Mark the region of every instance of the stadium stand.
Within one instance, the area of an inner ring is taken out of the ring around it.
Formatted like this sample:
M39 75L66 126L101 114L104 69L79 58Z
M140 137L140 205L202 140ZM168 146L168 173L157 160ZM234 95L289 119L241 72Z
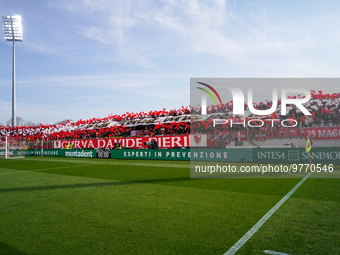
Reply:
M33 140L47 139L54 140L86 139L110 137L116 137L178 135L191 133L194 134L211 134L219 132L227 132L231 133L238 132L245 132L246 128L240 125L231 126L227 124L218 126L213 128L213 122L209 120L190 122L191 117L200 113L200 109L191 106L183 107L179 109L154 111L135 113L126 113L121 115L111 114L107 117L103 118L94 118L87 120L70 121L57 125L40 124L35 126L18 126L14 127L6 126L0 126L0 136L5 136L12 137L16 139ZM305 128L318 127L339 126L340 122L340 93L324 94L320 91L317 93L312 91L312 99L304 106L313 114L306 117L300 110L294 107L289 108L288 116L284 116L285 118L295 119L298 123L298 127L302 130ZM285 130L276 121L273 126L268 120L264 125L255 132L250 134L253 138L261 136L260 133L269 137L278 130ZM217 113L226 114L232 112L233 102L228 103L216 106L211 106L207 111L208 115ZM267 100L253 106L257 109L262 110L271 108L272 101ZM269 116L261 116L265 119L283 119L278 110ZM248 120L252 115L246 115L245 119ZM281 102L279 99L278 106L280 108ZM248 108L245 104L245 110L247 113Z

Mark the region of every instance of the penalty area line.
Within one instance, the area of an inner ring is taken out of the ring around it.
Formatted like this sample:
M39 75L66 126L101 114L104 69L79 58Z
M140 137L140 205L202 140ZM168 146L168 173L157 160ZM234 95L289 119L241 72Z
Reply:
M69 167L55 167L53 168L46 168L34 170L29 170L31 171L25 170L15 170L12 172L5 172L1 173L0 171L0 175L16 174L23 173L36 173L46 171L60 169L71 168ZM79 166L72 166L75 167L81 167Z
M290 254L279 252L268 250L264 250L264 254L265 253L273 255L290 255Z
M1 175L16 174L30 172L28 171L18 171L18 170L14 172L8 172L0 173L0 175Z
M311 174L310 172L308 175L307 175L295 186L272 208L252 227L244 236L231 247L224 255L233 255L252 237L265 222L271 217L292 194L308 179Z

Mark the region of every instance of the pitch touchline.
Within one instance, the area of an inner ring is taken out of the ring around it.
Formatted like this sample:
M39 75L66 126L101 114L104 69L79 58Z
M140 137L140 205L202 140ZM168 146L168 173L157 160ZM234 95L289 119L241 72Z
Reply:
M228 250L224 255L232 255L234 254L249 240L258 230L281 206L304 182L308 179L311 174L310 172L309 174L302 179L298 184L281 199L278 203L261 218L245 235Z

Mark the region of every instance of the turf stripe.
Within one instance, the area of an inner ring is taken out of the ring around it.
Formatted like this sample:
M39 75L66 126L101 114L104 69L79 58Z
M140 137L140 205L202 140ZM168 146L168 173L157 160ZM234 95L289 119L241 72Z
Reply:
M56 158L57 159L50 158L46 159L40 158L25 158L25 160L44 161L49 161L69 163L83 164L94 165L105 165L126 166L134 166L138 167L142 166L149 167L156 167L169 168L167 167L176 168L185 168L189 167L189 162L188 164L184 164L175 162L171 163L168 164L163 161L158 163L157 161L152 162L148 163L147 162L143 163L139 161L128 161L124 160L118 161L114 159L112 160L105 159L105 161L97 161L93 159L77 158L72 159L72 158L68 159Z
M0 254L4 254L19 255L23 255L27 254L19 250L14 247L13 247L8 244L1 241L0 242Z
M312 174L310 173L302 179L298 184L281 199L278 203L261 218L245 235L228 250L224 255L233 255L252 237L265 222L278 210L281 206L307 179Z

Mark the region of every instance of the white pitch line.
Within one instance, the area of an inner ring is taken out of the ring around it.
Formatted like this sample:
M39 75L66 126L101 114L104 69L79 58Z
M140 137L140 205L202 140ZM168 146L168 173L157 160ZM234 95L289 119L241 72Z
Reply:
M30 171L17 171L15 172L10 172L0 173L0 175L2 175L15 174L28 172Z
M265 222L274 214L289 197L307 180L311 174L310 172L309 174L302 179L294 188L290 191L272 208L248 231L245 235L228 250L224 255L233 255L252 237Z
M279 252L268 250L264 250L265 253L273 255L290 255L290 254Z
M21 173L25 173L29 172L34 173L45 171L53 170L57 169L70 168L68 167L56 167L52 168L48 168L40 169L29 171L24 170L24 171L19 170L15 170L15 173L14 171L12 172L8 172L0 173L0 175L16 174Z

